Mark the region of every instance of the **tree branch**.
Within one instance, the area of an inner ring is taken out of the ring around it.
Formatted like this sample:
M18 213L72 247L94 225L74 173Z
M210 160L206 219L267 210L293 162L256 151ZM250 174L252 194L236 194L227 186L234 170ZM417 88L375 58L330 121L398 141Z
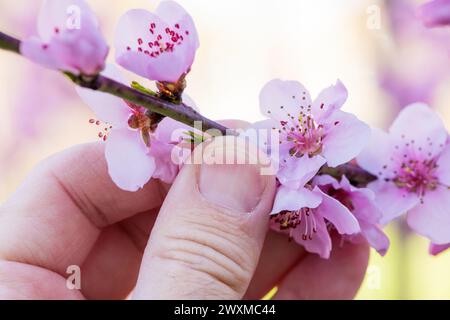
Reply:
M145 108L152 112L168 117L190 126L193 127L195 122L201 122L203 131L214 129L225 135L236 135L235 131L229 129L224 126L205 117L200 114L192 108L182 103L178 104L171 103L157 97L146 94L122 84L114 80L101 75L93 77L78 76L68 72L62 72L67 76L78 86L110 94ZM331 168L327 166L322 167L319 174L327 174L339 179L344 175L356 186L365 186L378 178L365 171L356 165L349 163L335 168ZM21 41L6 34L0 32L0 48L9 51L20 54L20 47Z
M352 184L358 187L365 187L371 182L377 180L377 177L364 170L355 164L349 163L334 168L332 168L325 165L320 169L319 174L326 174L331 176L339 180L340 180L343 175L347 177Z
M20 40L17 39L5 34L1 32L0 33L0 48L5 50L10 51L15 53L20 54Z
M236 135L235 131L231 130L220 124L204 117L192 108L182 103L178 104L171 103L157 97L146 94L122 84L114 80L101 75L89 78L84 76L78 76L68 72L64 72L74 83L81 87L102 92L108 93L138 105L144 107L150 111L173 119L190 126L194 127L195 122L201 122L203 131L214 129L219 131L222 135ZM20 40L14 38L1 32L0 33L0 48L20 54Z

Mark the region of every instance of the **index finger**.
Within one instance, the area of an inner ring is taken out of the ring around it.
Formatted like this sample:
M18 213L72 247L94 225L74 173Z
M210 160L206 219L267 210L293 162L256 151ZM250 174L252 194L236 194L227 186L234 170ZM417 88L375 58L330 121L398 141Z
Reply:
M160 206L165 195L164 189L159 182L152 180L140 191L132 193L121 190L114 184L109 176L104 155L104 145L96 143L77 146L60 153L42 162L30 175L17 191L0 209L0 259L31 264L63 274L69 265L82 265L100 234L102 228Z

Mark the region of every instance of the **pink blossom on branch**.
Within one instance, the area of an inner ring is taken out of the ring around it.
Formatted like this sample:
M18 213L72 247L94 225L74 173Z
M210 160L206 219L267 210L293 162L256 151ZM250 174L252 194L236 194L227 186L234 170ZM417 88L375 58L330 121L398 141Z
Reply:
M136 191L141 188L152 178L159 179L167 183L172 183L178 173L179 163L172 161L172 150L178 141L172 141L174 131L183 129L188 132L187 126L169 118L164 119L156 126L145 109L136 105L128 103L116 97L103 93L81 88L77 88L79 95L91 108L105 127L105 132L99 134L106 142L105 154L108 166L109 175L119 188L129 191ZM119 71L112 65L108 65L104 72L105 75L121 83L125 83Z
M254 127L275 130L279 135L279 154L272 154L281 165L277 177L283 185L296 189L302 187L307 182L304 177L311 179L324 164L334 167L350 161L358 155L365 145L370 135L370 128L351 114L340 110L347 99L347 91L343 84L339 81L334 85L322 91L316 99L312 101L309 93L301 83L294 81L273 80L264 87L260 96L260 105L262 113L271 119L254 124Z
M450 26L450 0L433 0L419 7L418 13L425 26L429 27Z
M131 10L124 14L118 23L115 43L117 63L130 71L148 79L163 82L175 83L189 72L194 60L196 51L199 46L198 34L193 21L189 14L179 5L173 1L163 1L154 13L139 9Z
M332 247L332 242L329 232L331 228L336 229L339 234L344 235L353 235L359 233L361 230L357 220L347 207L332 197L323 192L319 187L313 187L309 185L299 187L295 189L282 185L278 189L272 211L271 228L277 231L288 233L289 237L304 247L308 252L315 253L325 259L329 258Z
M332 177L327 175L322 175L314 178L314 185L317 185L323 192L339 201L342 204L353 214L358 221L361 229L360 235L346 236L346 240L353 242L358 242L361 235L380 255L385 255L391 242L378 225L382 217L382 213L375 203L375 194L370 190L366 188L355 188L344 175L339 182Z
M109 49L99 29L98 22L94 14L88 5L84 0L45 0L40 12L38 19L38 29L39 37L32 37L22 42L20 50L23 55L32 61L51 69L61 70L71 72L75 74L94 75L100 72L104 67L105 62Z
M377 176L378 180L368 185L376 193L376 202L383 214L381 223L385 224L407 212L407 221L410 227L418 233L428 238L434 243L440 245L450 243L450 146L447 142L448 134L441 119L425 104L414 104L405 108L399 115L392 125L388 133L374 128L371 140L366 149L358 156L357 161L362 168Z

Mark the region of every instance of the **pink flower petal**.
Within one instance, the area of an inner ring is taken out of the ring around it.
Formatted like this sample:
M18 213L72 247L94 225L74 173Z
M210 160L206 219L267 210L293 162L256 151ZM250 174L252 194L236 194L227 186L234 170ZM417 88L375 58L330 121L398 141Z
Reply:
M98 119L104 122L112 125L116 128L128 128L128 121L132 113L132 111L123 100L112 95L79 87L75 89L82 99L93 111ZM125 84L125 82L119 70L113 64L108 64L103 74L112 79Z
M184 8L174 1L162 1L157 8L155 13L164 21L169 25L173 27L178 24L180 28L184 29L181 31L188 31L190 38L194 45L196 49L199 48L200 44L198 34L196 29L195 24L192 18L189 14Z
M183 92L182 98L182 102L186 105L190 107L195 110L195 111L200 112L200 110L195 102L188 94L184 93Z
M60 37L54 37L48 45L52 50L54 59L59 62L59 70L70 71L76 74L94 75L100 72L104 69L106 59L109 49L100 33L96 29L90 28L63 32Z
M345 175L344 174L341 178L341 180L339 183L341 188L350 193L353 192L359 192L361 191L365 193L369 198L373 200L375 196L372 191L371 191L366 188L357 188L353 186Z
M361 151L365 147L370 136L370 128L364 123L358 119L352 114L340 111L336 111L326 119L326 124L325 124L327 132L323 142L323 149L322 154L327 160L328 165L334 167L349 161L358 156Z
M20 49L21 54L33 62L41 65L47 68L52 69L58 69L61 67L59 61L55 60L54 57L53 47L51 47L38 38L33 36L32 38L26 39L22 41ZM66 70L74 72L77 70Z
M118 187L124 190L133 192L138 190L144 186L151 178L155 170L155 159L148 154L148 149L145 145L141 137L139 132L128 129L116 129L111 132L107 140L105 154L108 165L108 170L111 177Z
M81 27L83 27L83 22L89 23L93 26L98 27L98 23L95 15L85 0L45 0L41 8L38 19L38 29L39 35L42 39L44 41L48 42L56 33L60 34L66 30L71 21L74 22L81 22ZM80 16L76 15L80 14Z
M302 208L316 208L320 204L322 199L320 195L304 188L296 190L282 186L278 189L271 214L277 214L283 211L296 211Z
M371 134L371 135L365 147L357 157L357 163L364 169L375 175L383 177L391 178L393 173L392 167L390 170L385 169L390 162L389 160L394 152L394 145L391 141L389 135L383 131L379 129L373 128Z
M180 142L184 139L190 137L186 134L190 131L193 131L193 129L187 125L174 120L170 118L164 118L159 124L155 134L156 137L159 141L167 143L175 143Z
M355 189L351 192L350 196L354 209L352 212L354 214L358 221L364 221L368 223L375 224L379 224L383 216L382 211L376 206L375 201L375 195L373 191L364 187L359 189Z
M316 227L317 231L312 237L312 239L303 240L301 230L298 229L294 230L292 235L295 241L300 244L309 252L318 254L321 258L326 259L330 258L330 253L332 248L332 244L330 236L326 225L323 219L320 215L316 215Z
M380 224L384 225L388 223L401 215L406 213L413 208L419 203L419 199L417 195L406 191L397 187L393 183L377 180L377 181L370 183L368 187L375 192L376 196L375 200L376 204L383 214Z
M322 196L322 201L320 205L316 210L316 212L332 223L337 230L341 234L354 234L360 232L360 227L358 221L348 209L338 201L322 192L317 186L314 190L315 193Z
M260 121L254 123L241 134L243 138L247 139L262 150L264 150L267 154L272 156L278 163L281 157L280 152L279 136L277 130L279 129L274 130L278 126L277 122L272 119L268 119Z
M314 101L312 105L312 113L316 122L329 116L335 111L340 109L346 101L348 96L348 92L346 88L340 80L338 80L335 85L328 88L324 89Z
M422 5L419 9L418 14L425 26L430 27L446 26L450 25L450 0L434 0Z
M415 150L421 150L420 154L432 158L439 154L443 149L447 139L447 132L443 123L439 116L426 105L419 103L411 105L402 110L390 128L390 134L405 145L410 144L414 146Z
M441 245L437 245L432 243L430 243L429 249L429 253L432 255L437 255L441 253L449 248L450 248L450 243L448 244Z
M439 157L437 163L438 168L436 170L436 175L438 178L440 183L441 183L447 186L450 186L450 166L449 168L450 160L450 145L447 145Z
M319 170L326 162L324 158L319 155L311 158L306 155L300 158L290 157L286 161L281 163L282 167L278 172L277 177L281 184L290 188L297 189L302 187L309 181L314 177Z
M180 77L189 71L195 57L195 53L199 45L198 38L192 19L187 14L173 25L173 20L179 17L181 12L178 5L168 1L161 4L161 11L166 16L171 14L167 11L172 8L178 8L173 13L171 21L164 21L163 18L147 11L138 9L129 11L122 16L118 24L116 35L116 56L117 62L125 68L137 74L152 80L160 81L177 82ZM169 32L177 32L182 38L182 40L176 40ZM163 47L167 49L168 45L173 45L173 50L166 50L160 51Z
M321 186L331 185L334 189L340 189L341 187L340 183L334 178L328 175L319 175L313 178L314 185Z
M418 204L414 209L410 210L407 216L407 221L409 226L418 233L426 237L436 244L445 244L450 243L450 190L445 187L438 187L436 190L427 192L423 200L423 203Z
M374 199L375 197L373 192L365 188L357 188L353 187L345 176L343 176L340 182L331 177L326 175L315 177L314 182L315 184L322 187L323 192L327 192L327 187L332 186L333 189L338 190L345 191L345 196L341 194L341 196L334 199L341 201L350 201L351 205L351 212L357 220L361 228L361 234L344 237L353 243L360 243L361 239L365 238L373 248L375 248L381 255L385 254L389 246L389 240L379 227L377 225L382 216L381 211L375 206ZM341 203L345 204L346 202Z
M24 40L21 44L20 52L27 58L48 68L71 72L75 74L94 75L100 72L104 67L105 62L109 49L99 29L97 21L95 16L85 1L81 0L69 1L71 0L46 0L41 10L38 23L38 27L41 37L40 41L34 38Z
M179 171L178 163L172 162L172 151L174 146L156 139L153 139L151 144L150 155L155 159L156 169L153 175L153 179L159 179L167 184L171 184L175 179Z
M375 249L381 256L385 255L390 245L390 240L386 235L380 228L375 225L361 221L360 220L361 232L371 247Z
M339 184L339 188L334 189L342 189L346 191L351 202L353 207L352 212L359 222L362 221L373 224L378 224L382 218L383 214L375 204L375 193L371 190L367 188L357 188L352 185L351 184L345 175L343 175Z
M311 104L311 99L309 93L302 84L296 81L286 81L275 79L265 85L260 94L260 107L261 111L264 115L277 121L279 126L279 122L288 120L290 118L288 114L297 119L302 110L301 106L305 112Z

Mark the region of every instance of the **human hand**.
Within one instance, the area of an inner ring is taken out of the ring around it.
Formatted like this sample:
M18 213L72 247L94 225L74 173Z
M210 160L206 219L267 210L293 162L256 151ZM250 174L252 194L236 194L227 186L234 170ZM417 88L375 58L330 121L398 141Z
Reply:
M366 244L335 246L330 259L326 260L307 253L295 243L287 243L286 237L268 230L269 215L275 191L275 178L261 175L257 165L185 165L171 188L153 180L140 192L130 193L119 190L109 178L101 144L89 144L76 147L54 156L39 165L16 192L0 209L0 299L124 299L134 290L133 298L138 299L259 299L275 286L279 286L275 299L346 299L354 297L363 279L367 264L369 251ZM66 285L67 268L72 265L79 266L81 271L81 290L69 290ZM204 152L224 153L221 137L203 150ZM238 157L246 154L237 148Z

